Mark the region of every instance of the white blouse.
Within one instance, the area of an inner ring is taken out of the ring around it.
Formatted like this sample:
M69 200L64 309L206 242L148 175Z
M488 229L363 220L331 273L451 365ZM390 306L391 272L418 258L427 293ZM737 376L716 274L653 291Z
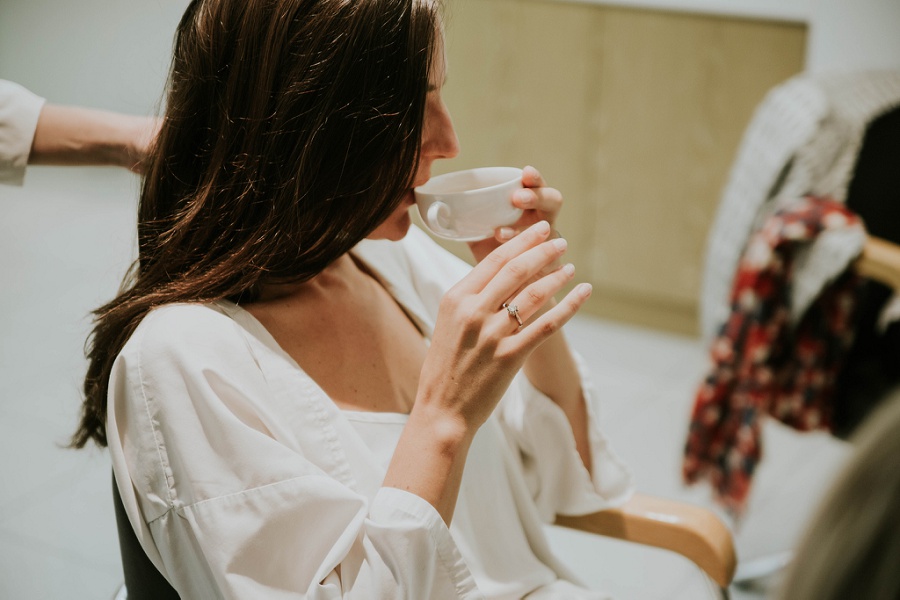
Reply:
M559 514L584 514L622 503L632 493L631 475L607 446L591 414L590 438L594 470L592 478L581 463L566 415L519 374L470 451L452 528L448 528L434 508L418 496L380 485L405 417L395 414L342 412L248 312L227 301L209 304L171 305L156 309L144 319L117 358L110 381L107 434L116 477L129 518L147 554L183 598L408 598L412 599L489 598L530 598L601 598L569 584L574 578L551 554L542 526ZM440 297L470 268L414 228L402 242L364 241L352 252L374 272L430 339ZM590 409L596 395L586 380L583 385Z
M512 457L496 419L492 417L477 433L470 448L450 532L481 592L488 598L508 600L520 599L530 592L558 580L557 574L534 555L525 532L512 490L513 486L509 472L518 468L512 465ZM344 411L344 415L352 424L379 464L386 472L408 416L396 413ZM600 597L595 594L580 597Z

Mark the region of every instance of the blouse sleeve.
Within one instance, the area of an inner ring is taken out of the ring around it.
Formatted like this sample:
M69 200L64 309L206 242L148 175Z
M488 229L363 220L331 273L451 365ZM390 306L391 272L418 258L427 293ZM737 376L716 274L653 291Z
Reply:
M182 597L223 598L335 599L340 598L480 598L447 528L434 507L419 497L399 489L381 488L371 501L317 466L298 443L283 435L285 415L270 414L267 401L272 391L236 323L208 307L183 305L157 309L146 318L115 361L111 379L108 425L113 466L120 489L130 481L138 504L128 515L136 529L149 532L141 543Z
M0 80L0 183L22 185L28 159L30 153L39 116L44 103L44 99L32 93L23 87L10 81Z
M532 385L524 374L520 372L498 408L498 416L502 427L513 448L518 452L526 482L543 520L551 524L557 515L574 515L587 514L620 505L630 497L634 490L633 478L630 470L616 455L598 426L595 409L597 401L597 393L580 358L576 355L588 416L588 430L593 473L589 473L579 456L571 427L565 414L559 406Z

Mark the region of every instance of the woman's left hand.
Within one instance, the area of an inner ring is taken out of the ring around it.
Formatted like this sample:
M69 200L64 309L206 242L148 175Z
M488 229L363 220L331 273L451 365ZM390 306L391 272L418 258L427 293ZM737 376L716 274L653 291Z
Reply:
M476 261L479 262L499 246L530 226L542 220L548 221L552 228L562 206L562 195L557 189L547 187L542 176L534 167L526 166L523 170L522 182L523 188L513 193L512 198L513 205L524 210L523 214L515 224L497 229L493 238L468 243Z

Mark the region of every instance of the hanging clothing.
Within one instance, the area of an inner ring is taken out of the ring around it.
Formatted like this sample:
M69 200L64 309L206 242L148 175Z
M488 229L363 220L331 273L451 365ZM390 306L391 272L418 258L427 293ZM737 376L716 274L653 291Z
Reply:
M900 71L872 71L798 75L770 91L757 109L743 137L708 238L700 301L700 325L704 339L711 340L730 314L729 295L741 255L750 236L767 217L800 197L810 195L845 201L867 126L875 119L900 104ZM813 243L805 245L795 258L790 314L795 325L826 284L843 271L862 249L864 238L841 230L823 232Z
M725 507L739 515L745 504L755 468L761 457L761 422L766 413L797 429L808 430L831 427L832 401L836 380L853 340L854 309L860 278L849 269L826 287L795 327L789 319L797 253L823 233L845 231L865 236L861 221L841 203L809 196L774 214L750 240L740 263L731 294L731 313L711 346L712 368L696 396L685 452L683 475L689 483L708 477Z

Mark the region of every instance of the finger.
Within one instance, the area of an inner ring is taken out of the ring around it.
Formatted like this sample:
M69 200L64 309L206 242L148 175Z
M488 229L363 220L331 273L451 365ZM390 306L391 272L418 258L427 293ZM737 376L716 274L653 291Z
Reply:
M500 246L491 252L475 266L469 274L455 286L462 292L475 293L481 292L511 260L546 240L551 231L548 221L540 221L530 227L507 243Z
M583 283L577 286L556 305L530 323L526 323L522 328L517 330L515 335L510 335L502 339L498 348L498 353L509 356L524 351L531 351L560 329L572 318L591 295L592 289L591 284Z
M509 226L505 226L495 230L495 235L494 239L502 243L504 243L510 240L520 232L516 228Z
M561 209L563 201L563 196L557 189L546 187L539 187L537 188L523 188L515 191L512 196L512 204L518 208L525 210L535 210L548 216L551 222Z
M513 205L525 211L517 223L495 229L494 239L498 242L505 243L517 235L528 226L540 219L547 219L552 225L561 210L563 202L562 194L554 188L542 187L538 188L523 188L515 191L510 198Z
M528 285L514 296L508 303L511 306L515 306L522 321L526 322L533 316L557 293L571 280L575 272L574 264L569 263L550 272Z
M500 228L495 234L495 239L503 244L517 235L518 231L512 228ZM537 276L542 277L556 270L561 266L559 260L554 260L546 265L538 272ZM562 238L561 233L557 230L553 229L550 235L550 239L555 239Z
M565 253L567 246L566 240L561 238L548 241L526 251L509 261L485 287L481 295L483 306L490 311L508 300L532 282L541 271L558 260L561 255Z
M546 185L542 176L538 170L532 166L525 166L523 170L522 182L524 186L529 188L534 187L542 187Z
M494 231L494 239L499 242L504 243L514 238L533 224L542 220L546 220L535 211L525 211L518 221L512 225L500 227ZM550 237L559 237L551 235Z

